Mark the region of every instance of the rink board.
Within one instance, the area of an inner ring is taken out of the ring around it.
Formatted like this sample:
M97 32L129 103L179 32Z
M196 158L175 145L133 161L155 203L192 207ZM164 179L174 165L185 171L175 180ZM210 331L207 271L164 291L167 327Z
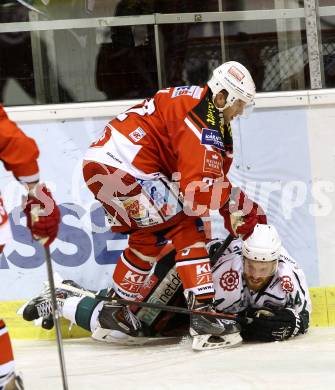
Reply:
M17 309L25 302L23 301L17 301L13 302L0 302L0 312L6 323L10 331L11 337L18 339L55 339L55 334L54 330L49 331L42 329L40 325L35 325L34 321L30 323L24 320L16 314ZM335 287L321 287L319 288L311 288L310 291L313 309L311 319L311 326L320 327L335 326ZM86 337L91 334L75 325L71 327L69 321L62 319L62 333L64 338L71 338Z

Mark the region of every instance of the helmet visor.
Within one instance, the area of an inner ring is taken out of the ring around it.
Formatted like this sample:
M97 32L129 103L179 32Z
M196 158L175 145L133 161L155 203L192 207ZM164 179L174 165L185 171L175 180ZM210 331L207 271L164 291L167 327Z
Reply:
M257 278L264 278L269 277L275 274L277 267L278 262L277 260L269 261L257 261L249 259L248 258L244 256L244 274L250 277Z

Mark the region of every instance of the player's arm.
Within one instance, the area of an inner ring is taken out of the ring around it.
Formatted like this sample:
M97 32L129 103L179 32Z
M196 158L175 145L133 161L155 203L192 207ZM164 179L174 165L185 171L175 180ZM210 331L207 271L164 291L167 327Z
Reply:
M24 134L14 122L9 119L1 104L0 107L0 160L3 161L5 168L11 171L17 180L21 182L27 189L28 193L26 202L24 206L24 211L27 217L27 225L35 239L41 240L43 244L48 246L56 237L60 220L60 212L50 192L45 185L39 182L39 168L37 160L39 154L39 150L34 140Z
M311 310L311 305L308 288L306 283L304 274L302 270L298 268L292 267L292 273L288 276L283 276L280 282L282 287L287 293L287 298L285 306L279 309L250 309L246 312L246 316L250 321L242 326L242 330L241 334L244 340L253 341L282 341L307 332L309 325L309 318Z
M39 151L35 141L24 134L13 121L10 120L7 115L2 106L0 106L0 158L3 162L6 169L11 171L18 180L27 183L33 183L39 181L39 170L37 160L39 155Z
M293 335L306 333L308 329L309 325L310 316L311 310L311 301L308 287L304 273L302 269L297 266L293 268L292 273L293 273L292 277L294 289L288 301L287 310L291 310L295 314L299 328L296 334Z

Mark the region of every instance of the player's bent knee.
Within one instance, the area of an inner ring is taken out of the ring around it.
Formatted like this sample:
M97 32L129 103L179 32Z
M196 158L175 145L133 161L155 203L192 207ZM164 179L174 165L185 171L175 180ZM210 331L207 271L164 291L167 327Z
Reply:
M134 254L140 259L143 261L147 262L152 263L156 262L158 257L156 256L148 256L135 249L130 247L130 251Z

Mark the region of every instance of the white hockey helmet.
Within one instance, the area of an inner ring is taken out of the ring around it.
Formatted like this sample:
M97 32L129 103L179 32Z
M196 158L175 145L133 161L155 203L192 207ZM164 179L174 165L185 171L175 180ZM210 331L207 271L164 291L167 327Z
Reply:
M276 228L272 225L261 224L257 224L254 229L253 233L247 240L243 241L242 248L242 253L247 259L262 262L270 262L278 260L280 254L281 246L281 241L278 234Z
M247 104L252 104L256 91L255 85L250 73L243 65L235 61L229 61L214 69L211 79L208 81L208 85L213 94L213 103L217 94L223 90L227 90L228 94L225 105L222 110L233 105L236 100L240 99Z

